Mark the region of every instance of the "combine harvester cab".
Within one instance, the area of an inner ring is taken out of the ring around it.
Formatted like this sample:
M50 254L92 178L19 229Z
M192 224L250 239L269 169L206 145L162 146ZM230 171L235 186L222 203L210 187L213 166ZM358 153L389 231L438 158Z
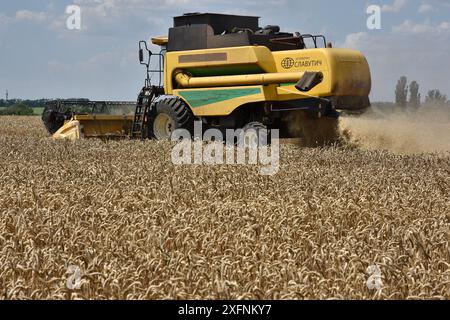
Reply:
M147 67L147 81L139 96L129 135L133 138L154 138L160 140L169 139L174 129L186 129L192 132L194 120L200 120L207 128L230 129L279 129L282 137L301 137L315 145L336 139L337 120L340 110L360 111L370 107L371 74L367 61L361 52L347 49L334 49L322 35L305 35L281 32L278 26L259 27L259 17L238 16L215 14L188 14L174 18L174 27L170 28L168 37L152 38L153 44L162 47L158 55L148 50L146 42L140 41L140 62ZM75 118L79 122L68 125L58 137L79 137L71 133L81 126L86 129L91 126L85 124L92 119ZM122 129L131 119L103 119L96 117L95 122L122 121ZM159 67L154 70L150 70L150 59L155 56L159 58ZM150 73L159 74L160 84L156 86L150 83ZM117 130L116 126L110 124L103 127ZM105 130L97 130L101 135L108 134ZM148 51L148 62L143 58Z

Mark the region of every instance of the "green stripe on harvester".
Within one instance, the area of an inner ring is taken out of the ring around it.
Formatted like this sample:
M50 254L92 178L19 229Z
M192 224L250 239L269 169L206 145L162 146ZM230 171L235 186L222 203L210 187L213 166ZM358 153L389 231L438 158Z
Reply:
M289 86L293 86L297 84L295 83L286 83L279 85L282 87Z
M179 94L188 102L190 106L194 108L203 106L245 96L253 95L261 93L261 89L257 88L251 88L249 89L232 89L210 90L193 90L180 91Z

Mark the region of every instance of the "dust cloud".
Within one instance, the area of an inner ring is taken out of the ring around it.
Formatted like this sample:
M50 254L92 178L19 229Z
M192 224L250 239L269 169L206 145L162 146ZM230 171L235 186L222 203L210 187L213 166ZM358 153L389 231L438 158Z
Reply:
M343 115L340 119L339 127L342 135L346 141L363 149L370 150L388 150L397 154L445 153L450 152L450 107L444 107L439 108L434 107L424 106L416 111L395 110L385 111L374 107L368 112L362 115L355 116Z

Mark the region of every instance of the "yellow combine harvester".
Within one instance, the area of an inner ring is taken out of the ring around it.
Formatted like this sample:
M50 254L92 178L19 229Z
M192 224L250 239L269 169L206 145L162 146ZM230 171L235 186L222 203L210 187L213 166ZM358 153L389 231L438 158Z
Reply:
M205 127L224 129L280 129L282 137L292 137L298 134L315 142L324 141L330 138L329 131L322 128L334 128L339 115L338 110L362 110L370 107L369 96L371 88L371 78L369 66L364 56L359 51L332 48L322 36L305 35L281 32L278 26L259 27L258 18L254 17L195 13L174 18L174 27L170 28L168 37L153 38L152 43L161 47L160 54L153 54L147 48L147 43L141 40L139 54L141 63L147 67L147 82L139 95L134 116L88 115L66 114L61 118L61 110L46 109L44 116L47 127L51 117L64 119L54 136L58 138L77 139L82 137L125 136L142 139L151 138L160 140L169 139L175 129L183 128L192 132L194 120L201 120ZM151 85L150 73L160 74L159 86ZM159 67L151 71L149 65L152 57L158 57ZM304 128L297 132L291 128ZM148 62L144 57L148 51Z

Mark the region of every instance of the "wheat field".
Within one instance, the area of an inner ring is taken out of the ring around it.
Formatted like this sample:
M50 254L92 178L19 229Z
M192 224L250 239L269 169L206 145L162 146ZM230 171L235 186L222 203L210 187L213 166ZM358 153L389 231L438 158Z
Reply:
M320 149L301 148L295 145L281 145L281 168L276 176L260 176L255 166L174 166L170 158L171 144L153 142L84 140L73 143L54 141L48 137L38 117L0 117L0 299L450 299L450 158L447 154L397 155L389 151L369 150L343 146ZM68 266L78 266L82 272L79 290L68 289L67 283L70 273ZM367 283L371 265L380 268L382 283L380 289L369 289Z

